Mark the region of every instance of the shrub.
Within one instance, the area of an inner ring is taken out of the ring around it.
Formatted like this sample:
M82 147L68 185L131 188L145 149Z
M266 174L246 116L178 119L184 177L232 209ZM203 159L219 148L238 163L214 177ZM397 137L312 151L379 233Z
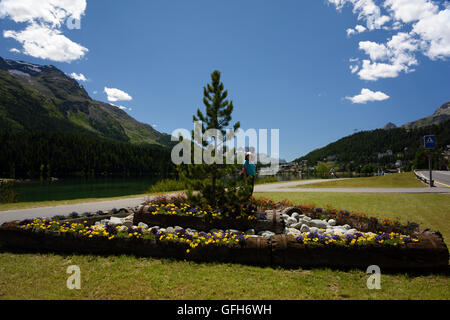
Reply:
M6 182L0 182L0 203L4 204L7 203L13 203L17 202L17 194L11 189L12 183Z
M174 179L165 179L158 182L154 185L149 188L148 192L151 193L167 192L176 191L181 191L187 189L186 183L182 181Z

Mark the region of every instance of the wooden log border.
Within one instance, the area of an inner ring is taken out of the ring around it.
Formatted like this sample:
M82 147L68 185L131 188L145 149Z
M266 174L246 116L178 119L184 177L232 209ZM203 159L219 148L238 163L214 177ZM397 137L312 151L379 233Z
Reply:
M152 240L89 238L73 234L60 234L48 231L34 232L22 229L17 223L5 223L0 228L0 245L7 249L16 249L34 252L43 252L112 255L130 254L143 257L170 258L203 262L219 262L293 268L299 267L366 268L371 265L377 265L382 269L396 269L435 270L448 269L449 251L442 238L438 233L426 232L418 235L419 242L407 244L399 247L375 245L354 246L322 245L299 244L294 237L285 235L277 235L269 239L262 237L249 238L243 245L222 245L200 246L187 253L189 246L185 243Z

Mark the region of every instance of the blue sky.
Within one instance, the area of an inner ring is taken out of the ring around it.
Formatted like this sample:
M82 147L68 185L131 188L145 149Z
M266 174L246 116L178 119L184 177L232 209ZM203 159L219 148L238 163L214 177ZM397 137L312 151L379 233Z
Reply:
M23 0L0 0L1 56L41 64L52 64L69 74L83 74L88 81L80 81L93 99L109 102L104 87L119 89L118 97L126 100L110 102L127 108L127 112L139 121L154 125L157 130L169 133L178 128L192 129L192 116L202 104L203 88L214 70L222 71L222 79L235 106L234 120L240 120L243 128L280 129L280 154L283 159L292 160L358 130L372 130L393 122L399 125L430 115L442 104L450 99L450 55L447 28L450 24L450 7L441 1L412 0L425 7L419 12L411 11L403 0L301 0L270 1L140 0L125 1L89 0L75 0L70 8L64 6L64 0L46 0L37 8L14 7ZM68 29L63 17L70 14L81 17L81 29ZM45 16L46 5L51 9L59 2L57 9L65 14ZM430 32L428 18L438 23L442 30ZM23 30L36 32L31 40Z

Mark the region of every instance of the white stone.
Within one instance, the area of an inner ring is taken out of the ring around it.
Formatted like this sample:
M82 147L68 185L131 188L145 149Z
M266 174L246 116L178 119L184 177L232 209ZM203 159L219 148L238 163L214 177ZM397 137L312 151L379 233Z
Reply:
M315 219L310 221L310 225L313 227L321 228L325 229L328 226L326 221Z
M255 235L255 230L254 229L250 229L246 231L245 234L250 235Z
M305 224L303 224L300 229L301 232L309 232L310 230L309 226Z
M286 228L285 230L285 234L299 234L302 233L298 230L294 228Z
M311 227L309 232L312 233L319 233L320 229L319 231L319 228L315 227Z
M124 220L120 218L115 217L111 217L108 223L110 225L122 225L124 222Z
M175 233L175 229L172 227L168 227L166 230L167 233Z
M266 231L261 234L261 235L266 238L270 238L276 235L274 234L276 233L274 233L270 231Z
M292 225L293 224L297 223L298 222L295 218L289 217L291 218L288 218L286 222L286 226L288 226L288 227Z
M349 230L351 229L351 226L347 224L343 226L344 229Z
M298 223L293 224L289 227L291 228L294 228L300 230L302 226L302 223L298 222Z
M336 221L334 219L330 219L329 221L328 219L328 225L331 226L336 226Z
M295 212L290 216L293 218L297 220L298 220L299 216L299 213Z

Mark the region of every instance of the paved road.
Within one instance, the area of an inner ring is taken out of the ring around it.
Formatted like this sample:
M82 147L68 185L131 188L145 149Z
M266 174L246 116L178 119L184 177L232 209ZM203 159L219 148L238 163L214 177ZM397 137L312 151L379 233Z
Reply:
M444 187L443 186L435 188L428 188L424 186L423 188L291 188L299 185L303 185L312 183L323 182L338 180L345 180L343 179L330 179L326 180L315 180L297 181L282 183L269 184L263 185L259 185L255 187L255 192L265 193L272 192L322 192L320 193L327 192L354 193L409 193L413 194L422 193L445 193L450 194L450 188Z
M90 203L66 205L62 206L28 209L5 211L0 211L0 224L10 221L19 220L31 219L39 217L51 218L57 215L62 215L66 216L73 212L82 213L87 212L108 211L114 208L121 209L121 208L136 207L146 200L143 196L138 198L132 198L109 201L95 202Z
M432 175L437 187L445 187L450 188L450 171L433 171ZM422 174L428 179L429 179L429 171L418 171Z

